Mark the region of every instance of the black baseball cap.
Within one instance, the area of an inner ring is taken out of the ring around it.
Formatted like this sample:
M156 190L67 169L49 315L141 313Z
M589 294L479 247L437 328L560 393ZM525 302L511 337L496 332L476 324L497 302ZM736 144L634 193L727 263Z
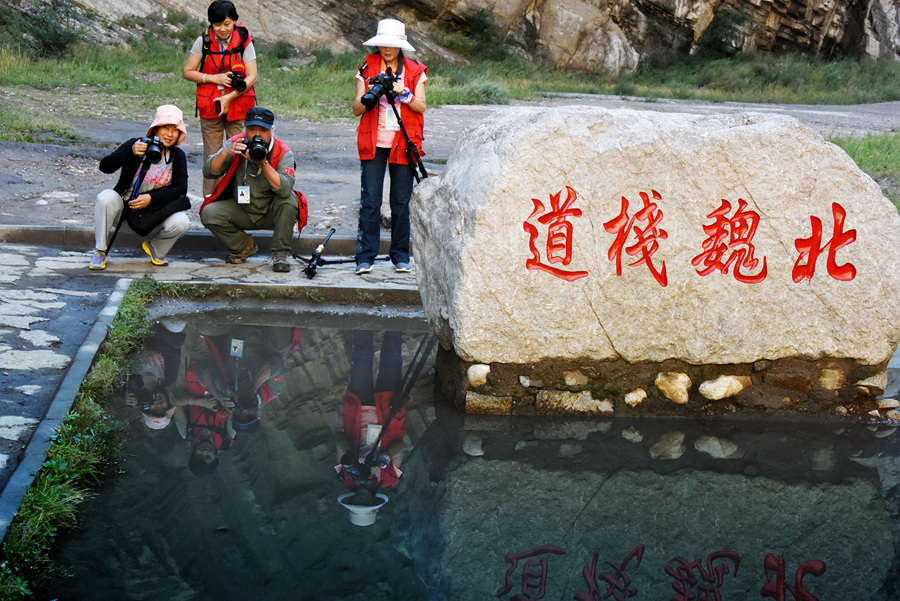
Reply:
M274 121L274 115L271 110L256 106L249 109L246 114L244 126L260 126L270 130L273 127Z

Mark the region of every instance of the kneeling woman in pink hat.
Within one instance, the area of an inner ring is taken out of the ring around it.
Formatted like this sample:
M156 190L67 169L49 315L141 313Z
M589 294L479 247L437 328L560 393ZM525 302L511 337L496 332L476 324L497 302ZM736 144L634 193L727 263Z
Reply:
M166 256L176 241L188 231L189 223L187 212L191 207L187 194L188 177L185 154L178 146L185 140L186 130L181 109L173 105L163 105L157 108L156 115L144 138L131 138L99 162L99 169L106 174L121 170L119 180L113 188L101 191L97 196L95 208L95 227L96 249L89 266L91 270L103 270L106 266L107 255L123 213L125 221L133 231L143 238L142 247L154 266L168 266Z

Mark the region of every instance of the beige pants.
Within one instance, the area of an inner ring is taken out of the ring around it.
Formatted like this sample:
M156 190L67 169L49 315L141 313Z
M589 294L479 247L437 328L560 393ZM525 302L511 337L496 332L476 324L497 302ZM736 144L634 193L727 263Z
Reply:
M234 136L242 132L244 128L244 120L228 121L221 119L201 119L200 124L203 143L203 156L204 164L208 157L219 151L222 147L225 139L229 139ZM203 180L203 196L205 197L214 191L215 187L220 178Z

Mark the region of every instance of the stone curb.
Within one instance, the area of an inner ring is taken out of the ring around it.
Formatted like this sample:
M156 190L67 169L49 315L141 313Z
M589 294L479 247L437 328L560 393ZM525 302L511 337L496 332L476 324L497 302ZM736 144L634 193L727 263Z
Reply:
M133 279L123 278L118 281L108 300L78 351L56 391L46 414L41 420L26 446L21 459L0 494L0 541L4 538L26 492L31 485L36 474L44 462L51 443L51 437L69 413L78 391L95 358L101 344L107 336L107 330L117 312L122 299Z
M0 225L0 242L38 245L81 249L87 251L94 247L94 233L92 229L63 226L32 226ZM224 253L225 251L208 231L188 231L177 243L174 250L179 251L213 253ZM332 256L354 256L356 252L356 237L334 235L328 242L326 254ZM328 233L324 230L319 234L302 234L292 240L293 252L302 255L310 255ZM133 232L122 229L118 235L114 246L121 248L139 248L142 239ZM258 234L254 231L254 237L262 253L270 253L270 232L263 231ZM387 254L391 241L382 239L379 254Z

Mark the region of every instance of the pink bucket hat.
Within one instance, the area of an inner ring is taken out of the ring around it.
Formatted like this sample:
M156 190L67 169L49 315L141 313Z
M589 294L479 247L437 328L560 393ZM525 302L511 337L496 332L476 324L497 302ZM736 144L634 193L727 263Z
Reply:
M157 108L155 117L147 132L149 138L155 128L162 125L175 125L181 133L175 145L179 145L185 140L186 134L186 126L183 120L183 113L176 105L162 105Z
M143 414L144 424L150 429L157 430L165 428L170 422L176 408L173 406L169 408L164 416L159 417L146 414Z

